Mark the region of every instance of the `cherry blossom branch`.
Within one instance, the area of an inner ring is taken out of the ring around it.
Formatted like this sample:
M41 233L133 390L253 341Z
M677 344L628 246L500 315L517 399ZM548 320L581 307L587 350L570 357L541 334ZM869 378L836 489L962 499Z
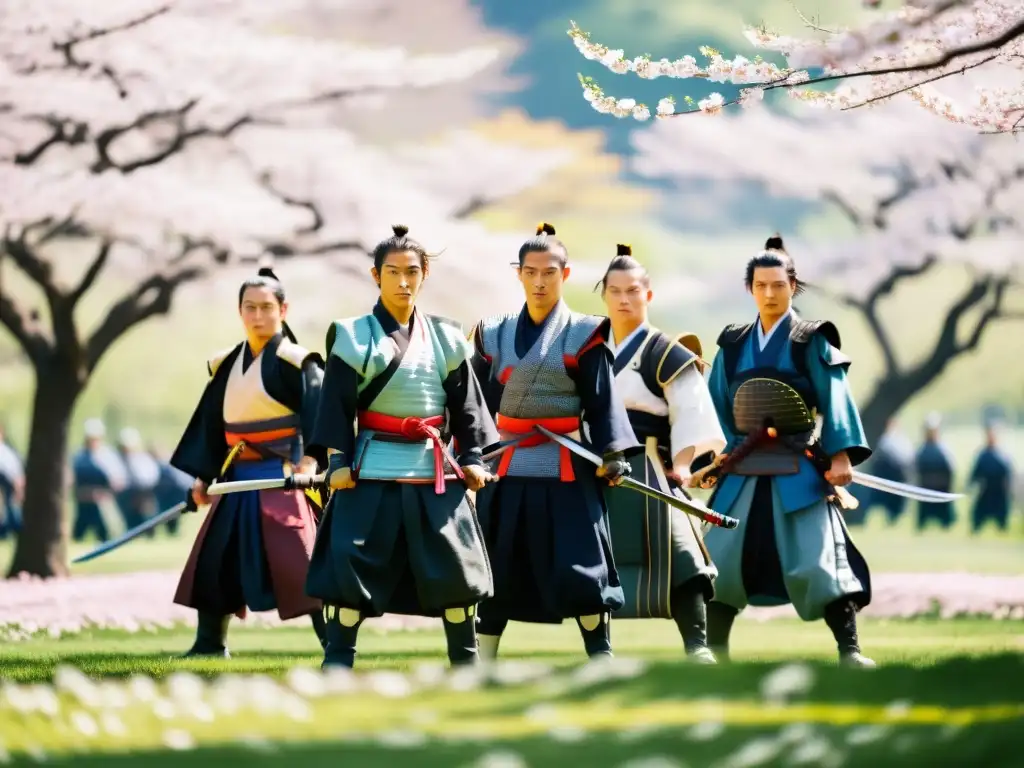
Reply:
M191 99L183 106L173 110L166 110L144 113L130 123L106 129L96 136L95 145L98 156L90 171L98 174L110 169L116 169L128 174L141 168L158 164L184 149L188 141L202 137L226 138L239 129L254 122L252 115L242 115L218 129L206 125L193 128L186 128L186 121L189 113L198 104L198 99ZM136 129L143 129L148 125L163 120L168 120L175 125L176 134L166 142L163 148L148 155L125 162L117 162L110 157L111 145L119 138Z
M205 275L207 270L200 266L181 266L175 270L163 270L153 273L125 295L111 307L104 319L90 336L85 346L85 360L89 371L94 370L101 358L121 336L137 325L154 316L167 314L170 310L174 296L178 288Z
M807 27L813 30L831 35L839 34L837 30L830 30L819 25L805 15L800 9L795 0L791 0L790 4L796 14Z
M953 112L948 102L927 97L919 89L923 86L996 60L1010 53L1000 50L1024 36L1024 16L1020 16L999 33L941 51L933 56L881 66L842 69L824 62L825 73L812 78L805 68L782 69L758 57L751 61L742 56L727 61L718 51L705 46L699 50L708 61L705 67L700 67L694 57L686 56L673 62L666 59L653 61L645 55L628 61L623 51L592 43L587 35L572 21L568 33L585 58L599 61L616 75L632 72L647 80L665 76L676 78L699 78L754 87L743 90L737 98L727 100L717 92L698 102L686 96L687 109L676 110L674 98L666 97L657 104L656 117L663 118L696 113L717 114L730 105L745 105L763 98L765 92L782 88L804 100L817 101L842 109L851 109L908 93L927 108L958 122L976 122ZM653 115L644 103L606 95L594 79L580 74L584 97L598 112L645 121ZM806 86L841 81L845 83L868 77L876 87L883 78L920 72L932 73L927 79L910 83L885 83L879 92L851 103L849 94L811 90ZM1003 131L1009 112L1016 113L1012 95L1001 94L1000 101L1009 100L1009 105L994 122ZM963 58L987 51L997 51L982 62L966 62L951 71L947 67ZM754 42L771 44L775 39L765 29L752 32ZM931 18L962 3L937 3ZM903 25L912 28L924 22L919 15ZM797 10L806 24L822 31L828 31L815 25ZM996 99L983 100L986 109L992 110ZM878 45L890 44L894 41L881 38ZM858 41L857 35L844 35L854 41ZM1011 130L1015 130L1021 123L1016 122ZM894 40L904 39L894 33Z
M840 107L840 111L847 111L878 103L921 87L947 78L957 74L964 74L969 71L998 59L998 54L994 54L978 61L962 66L958 70L941 72L925 79L913 83L864 100L856 104Z
M106 239L101 242L96 255L84 273L78 284L68 293L67 300L73 308L93 285L107 263L113 247L113 242Z
M39 329L36 313L25 310L18 306L13 296L6 291L0 279L0 322L16 340L24 352L34 364L42 360L52 349L51 340ZM2 270L7 253L4 248L0 253L0 270Z

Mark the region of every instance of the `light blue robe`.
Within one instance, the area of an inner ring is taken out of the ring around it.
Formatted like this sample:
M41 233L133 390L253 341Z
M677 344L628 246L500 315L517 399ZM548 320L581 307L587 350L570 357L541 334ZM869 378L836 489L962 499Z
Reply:
M870 584L865 568L856 569L864 573L859 577L850 563L851 554L863 562L854 548L841 513L825 501L829 486L809 461L801 457L798 474L771 477L776 542L786 591L799 616L806 621L822 618L825 606L844 595L869 594ZM853 462L869 455L859 414L849 389L846 373L850 360L818 333L807 344L807 375L815 392L822 421L820 442L829 456L854 448ZM741 520L738 529L711 528L704 540L719 573L715 599L740 610L749 605L776 605L779 601L746 594L742 573L744 535L758 477L727 475L720 479L710 506L716 510ZM792 376L799 375L792 361L792 346L789 336L791 320L785 317L764 350L760 350L756 327L746 337L737 363L735 377L755 368L781 370ZM714 361L708 385L728 442L725 452L729 452L743 442L744 436L737 433L732 416L732 399L724 365L724 353L720 350Z

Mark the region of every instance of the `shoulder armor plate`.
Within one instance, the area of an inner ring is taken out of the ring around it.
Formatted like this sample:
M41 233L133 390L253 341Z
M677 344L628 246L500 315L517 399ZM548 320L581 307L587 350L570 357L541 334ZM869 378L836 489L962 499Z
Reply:
M735 324L727 326L722 332L718 338L717 343L719 347L729 346L738 342L749 332L753 325L751 322L750 324Z
M792 324L790 335L791 340L796 343L808 343L813 336L820 333L830 345L841 350L841 339L837 328L832 322L820 320L800 320Z
M312 353L303 347L283 338L278 346L277 353L278 357L286 361L297 368L302 368L305 361Z
M699 355L682 344L681 340L682 336L672 339L660 331L655 330L651 344L651 350L650 354L656 358L655 378L659 386L663 388L669 384L684 370L690 365L696 363L700 360ZM695 335L682 335L689 336L696 341L699 350L701 344Z
M479 334L479 338L475 340L479 348L485 356L494 357L497 349L499 336L502 328L506 322L517 322L519 313L508 313L506 314L489 316L481 319L474 329L471 335Z
M241 343L222 350L217 353L207 361L208 372L211 377L215 375L217 371L223 363L232 353L241 348Z
M607 317L571 312L568 328L566 330L566 341L565 352L573 356L578 356L580 352L591 340L597 333L603 333L604 338L607 338L610 321Z
M426 314L426 320L431 326L439 347L435 349L435 353L439 353L443 360L447 374L455 370L471 356L472 350L472 345L467 339L461 322L441 316Z

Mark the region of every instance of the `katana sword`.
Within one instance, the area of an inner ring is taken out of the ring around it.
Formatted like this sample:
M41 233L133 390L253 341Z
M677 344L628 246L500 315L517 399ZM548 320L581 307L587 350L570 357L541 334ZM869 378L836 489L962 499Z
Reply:
M852 483L895 495L926 503L940 503L956 501L964 495L927 489L909 484L878 477L852 469ZM819 441L815 440L804 449L804 454L816 467L823 476L831 469L832 459L824 450Z
M169 522L183 514L186 510L195 511L196 509L190 495L188 500L180 503L150 518L133 528L127 531L117 538L105 542L95 549L73 560L71 564L77 564L87 562L119 548L143 534L165 523Z
M866 487L926 503L938 503L951 502L963 498L963 494L938 491L924 488L901 482L882 478L853 470L852 472L853 482Z
M621 486L644 494L671 506L714 526L730 529L738 528L739 520L722 514L711 509L698 500L679 497L662 491L626 475L621 478ZM551 431L540 425L535 425L536 430L558 444L598 467L604 465L604 460L571 438Z
M206 492L208 496L217 496L232 493L261 490L306 490L326 487L326 472L317 475L295 474L287 477L224 482L211 484Z
M511 448L515 447L533 435L538 434L536 430L532 430L529 432L517 435L510 439L494 444L494 448L481 457L484 462L488 462L498 457Z

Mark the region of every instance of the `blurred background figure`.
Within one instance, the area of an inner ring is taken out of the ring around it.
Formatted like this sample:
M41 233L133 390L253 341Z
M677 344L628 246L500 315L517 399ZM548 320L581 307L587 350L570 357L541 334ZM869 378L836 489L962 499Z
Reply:
M184 473L170 465L168 455L156 447L150 446L150 455L158 465L160 474L155 490L157 505L160 511L167 510L185 500L187 495L191 490L193 479ZM166 523L166 529L170 535L175 536L178 532L180 516Z
M968 483L978 486L979 492L975 500L972 511L972 531L978 533L989 521L994 522L1001 531L1006 531L1013 500L1013 486L1014 470L1010 456L999 444L998 428L995 423L989 422L986 426L985 434L986 444L977 457Z
M102 420L93 418L84 423L84 445L75 456L72 463L76 508L72 537L76 542L82 541L92 532L101 542L108 541L113 530L119 529L116 496L128 486L126 469L118 453L105 442L106 429Z
M158 512L158 503L155 490L160 480L160 466L144 448L140 433L135 428L125 428L119 434L118 449L126 474L126 485L117 495L117 500L125 525L129 529L136 527ZM150 537L155 536L156 531L151 529L146 535Z
M910 482L915 459L915 454L912 442L900 429L897 421L894 417L887 422L885 431L878 442L866 471L881 478L899 482ZM886 513L888 523L892 525L899 521L906 509L907 499L897 495L874 490L863 486L856 485L851 488L860 502L858 510L847 510L845 515L846 523L854 526L864 524L868 513L874 506L880 506Z
M20 507L24 491L24 466L20 455L8 442L5 427L0 423L0 541L16 534L21 530L21 518Z
M940 438L941 416L937 413L930 413L925 421L925 441L917 453L915 461L917 484L924 488L937 491L952 492L954 473L954 462L952 453ZM917 530L922 530L932 522L936 522L944 529L950 528L955 520L955 508L953 502L935 503L918 502Z

